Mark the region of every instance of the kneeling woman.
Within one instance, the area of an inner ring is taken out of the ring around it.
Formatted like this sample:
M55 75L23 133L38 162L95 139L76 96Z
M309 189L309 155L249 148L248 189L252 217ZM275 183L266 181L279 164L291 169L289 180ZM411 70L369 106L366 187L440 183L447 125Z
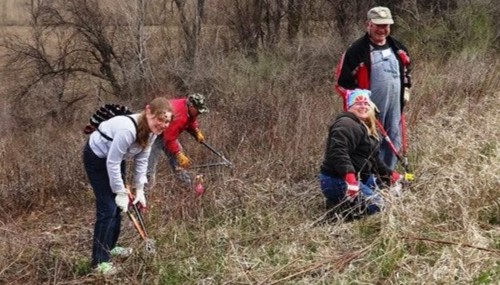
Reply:
M133 171L133 186L135 190L135 198L134 203L140 203L146 207L146 201L144 193L144 185L147 181L146 174L148 158L150 153L151 146L156 136L161 134L172 118L171 106L166 98L158 97L150 102L141 113L124 116L116 116L100 124L97 129L91 134L83 152L83 160L85 169L96 198L96 220L94 230L92 258L92 264L99 272L107 275L116 273L116 268L110 262L110 252L115 248L120 232L121 216L119 211L126 212L129 204L129 200L125 186L124 176L126 159L132 159L134 164Z
M347 111L340 113L329 128L325 154L319 177L322 191L326 199L327 208L337 207L348 210L351 215L347 217L353 217L352 215L366 214L370 215L380 211L383 203L382 198L377 192L376 177L386 178L391 181L397 181L401 175L392 171L379 159L378 152L380 142L376 128L374 106L370 99L371 92L367 90L358 89L350 91L346 99Z

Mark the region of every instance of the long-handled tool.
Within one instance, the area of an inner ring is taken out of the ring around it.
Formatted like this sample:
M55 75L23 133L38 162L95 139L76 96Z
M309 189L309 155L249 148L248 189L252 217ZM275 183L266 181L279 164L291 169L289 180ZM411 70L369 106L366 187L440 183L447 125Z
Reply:
M132 222L135 228L145 243L145 252L149 254L154 254L156 251L155 246L155 242L153 239L149 238L146 229L142 215L136 204L132 203L134 197L129 188L127 187L129 198L131 202L127 214Z
M224 161L223 162L207 163L203 164L195 165L189 167L190 169L205 168L217 166L228 166L228 163Z
M234 164L230 161L221 153L205 142L203 141L200 143L203 145L216 155L224 161L218 162L208 163L191 166L188 168L193 169L207 168L219 166L225 166L229 167L232 175L234 168ZM204 182L204 176L200 174L194 176L191 182L191 185L193 188L196 196L199 197L203 195L205 191Z
M212 152L218 156L224 161L225 165L231 168L232 169L234 169L234 164L230 161L222 154L216 150L211 146L205 142L203 141L200 143L202 144Z
M409 165L407 156L408 148L407 138L406 129L406 123L404 114L402 112L401 116L401 120L402 140L402 163L405 168L406 173L404 179L408 181L410 181L414 180L414 176L409 170Z
M413 173L411 173L407 157L405 155L404 157L399 153L382 125L379 120L375 120L378 128L382 135L384 140L386 141L390 148L396 156L397 158L401 163L405 171L404 176L404 180L409 182L414 180L414 176ZM406 137L403 139L406 140Z

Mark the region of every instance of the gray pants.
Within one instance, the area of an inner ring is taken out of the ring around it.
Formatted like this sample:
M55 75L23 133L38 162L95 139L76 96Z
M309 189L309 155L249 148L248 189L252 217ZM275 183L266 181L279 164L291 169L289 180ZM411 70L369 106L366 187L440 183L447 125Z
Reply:
M167 156L168 162L175 174L176 178L183 186L190 187L192 183L192 179L187 170L182 168L178 166L177 160L175 154L171 153L164 148L163 136L158 136L152 146L148 162L147 174L149 183L154 184L156 175L156 168L162 152ZM182 145L181 148L182 151Z

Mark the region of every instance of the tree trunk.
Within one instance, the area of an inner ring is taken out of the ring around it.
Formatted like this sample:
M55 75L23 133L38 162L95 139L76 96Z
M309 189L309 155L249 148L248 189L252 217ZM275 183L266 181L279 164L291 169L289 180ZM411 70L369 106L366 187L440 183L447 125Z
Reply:
M302 16L304 4L304 0L288 0L288 4L287 19L288 20L287 31L288 40L290 41L294 41L297 37L302 19Z

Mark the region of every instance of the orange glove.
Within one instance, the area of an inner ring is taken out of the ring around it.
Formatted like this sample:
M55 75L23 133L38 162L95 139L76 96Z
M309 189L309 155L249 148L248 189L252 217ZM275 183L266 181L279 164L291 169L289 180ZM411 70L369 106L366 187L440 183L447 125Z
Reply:
M199 143L203 142L204 138L204 137L200 129L197 128L195 131L194 136L198 143L199 141Z
M182 152L177 153L176 157L178 165L182 168L187 169L190 163L190 162L189 158L181 151Z

